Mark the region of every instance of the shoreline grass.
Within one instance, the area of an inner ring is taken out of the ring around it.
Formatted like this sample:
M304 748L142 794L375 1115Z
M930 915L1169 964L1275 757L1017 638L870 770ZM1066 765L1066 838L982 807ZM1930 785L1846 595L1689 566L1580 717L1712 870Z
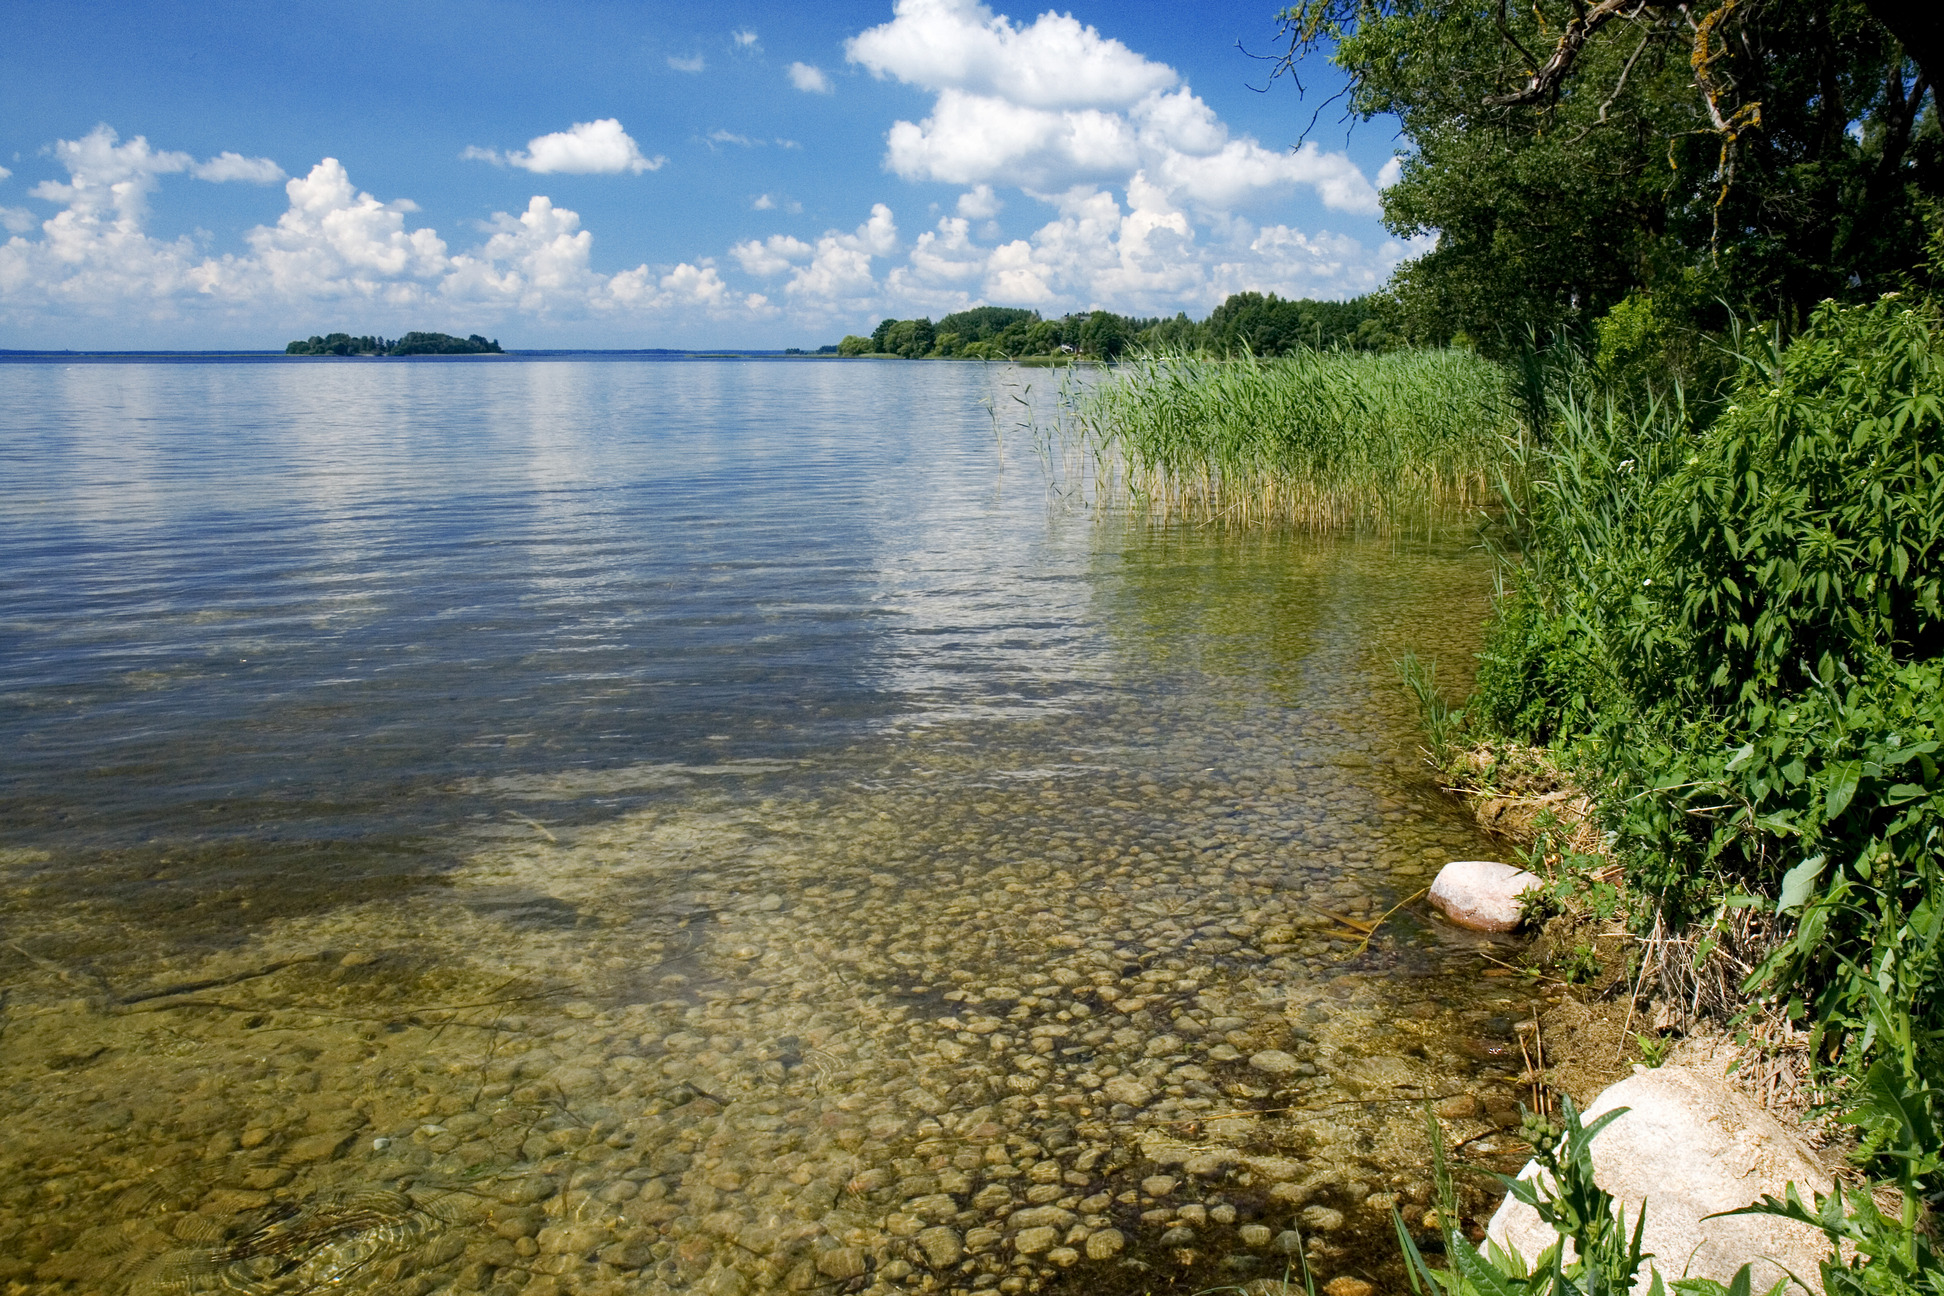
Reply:
M1464 350L1418 350L1383 353L1302 351L1285 357L1218 360L1183 353L1155 354L1126 363L1077 402L1076 429L1098 464L1107 502L1161 516L1245 526L1291 525L1316 531L1382 531L1452 519L1494 497L1508 437L1516 428L1506 371Z

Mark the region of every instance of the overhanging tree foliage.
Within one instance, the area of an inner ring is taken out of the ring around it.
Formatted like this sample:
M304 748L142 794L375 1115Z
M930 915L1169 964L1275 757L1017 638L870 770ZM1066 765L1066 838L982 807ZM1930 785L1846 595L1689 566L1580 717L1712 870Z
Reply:
M1944 189L1944 154L1932 90L1940 56L1935 8L1869 0L1531 0L1518 8L1500 0L1304 0L1281 13L1290 43L1283 67L1323 49L1349 74L1348 107L1356 115L1396 114L1410 147L1401 181L1384 194L1386 224L1402 237L1437 233L1438 248L1404 267L1391 285L1400 329L1417 340L1441 341L1461 332L1488 346L1503 345L1526 330L1586 322L1640 289L1703 324L1718 298L1796 328L1823 298L1865 299L1900 286L1922 261L1922 205Z

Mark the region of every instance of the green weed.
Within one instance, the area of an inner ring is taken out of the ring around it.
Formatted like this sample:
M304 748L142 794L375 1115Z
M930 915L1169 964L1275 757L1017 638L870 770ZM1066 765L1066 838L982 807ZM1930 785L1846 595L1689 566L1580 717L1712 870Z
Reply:
M1692 957L1705 960L1725 914L1764 910L1769 952L1719 1007L1776 1010L1806 1022L1824 1083L1851 1095L1863 1162L1897 1182L1907 1205L1901 1216L1881 1216L1864 1196L1771 1205L1880 1260L1853 1274L1824 1266L1830 1292L1940 1292L1944 1275L1922 1219L1944 1199L1935 1163L1940 1095L1925 1079L1944 1072L1944 580L1944 316L1935 305L1890 297L1865 307L1824 306L1791 344L1749 340L1739 354L1740 373L1719 410L1690 410L1679 393L1613 396L1582 363L1542 387L1553 414L1545 435L1517 445L1512 471L1524 491L1506 490L1507 586L1465 715L1480 730L1566 749L1595 782L1614 855L1623 863L1635 921L1693 935Z
M1589 944L1577 943L1572 950L1560 956L1555 963L1555 970L1559 978L1569 984L1586 984L1596 979L1601 969L1597 951Z
M1516 419L1505 370L1468 352L1428 350L1374 353L1304 351L1272 359L1213 360L1183 353L1152 355L1124 365L1093 392L1080 413L1081 432L1098 453L1120 463L1128 503L1161 514L1247 525L1292 524L1316 530L1391 530L1453 518L1488 502Z
M1441 766L1447 763L1453 745L1464 726L1464 710L1453 707L1437 685L1436 661L1426 662L1409 653L1395 663L1401 680L1418 705L1421 725L1429 747L1429 754L1434 764Z

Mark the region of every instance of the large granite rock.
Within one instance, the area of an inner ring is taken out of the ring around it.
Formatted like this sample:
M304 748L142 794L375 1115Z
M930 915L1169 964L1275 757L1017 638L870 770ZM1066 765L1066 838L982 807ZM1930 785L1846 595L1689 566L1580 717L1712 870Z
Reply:
M1726 1283L1743 1263L1754 1261L1754 1291L1762 1292L1784 1276L1781 1264L1820 1294L1819 1262L1829 1252L1826 1240L1818 1230L1763 1215L1703 1220L1709 1214L1750 1205L1766 1193L1780 1197L1791 1181L1804 1198L1831 1190L1829 1175L1801 1149L1786 1127L1723 1077L1672 1065L1637 1073L1605 1090L1582 1115L1587 1123L1618 1107L1630 1109L1595 1137L1591 1148L1596 1182L1623 1204L1630 1229L1644 1201L1648 1215L1643 1244L1665 1280L1704 1276ZM1531 1261L1557 1237L1531 1208L1508 1195L1488 1226L1489 1237ZM1542 1172L1530 1161L1519 1176L1530 1180ZM1644 1271L1635 1294L1649 1290Z
M1485 932L1507 932L1516 928L1524 918L1519 896L1528 889L1543 885L1536 875L1514 866L1494 861L1456 861L1447 864L1438 875L1429 891L1430 902L1457 925Z

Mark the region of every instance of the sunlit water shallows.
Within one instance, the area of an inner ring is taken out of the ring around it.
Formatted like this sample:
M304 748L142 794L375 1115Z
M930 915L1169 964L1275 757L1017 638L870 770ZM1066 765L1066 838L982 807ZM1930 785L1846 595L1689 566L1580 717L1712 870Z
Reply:
M1444 1101L1450 1135L1489 1157L1513 1097L1504 1040L1527 1001L1483 978L1479 947L1406 906L1365 945L1362 932L1448 860L1488 850L1421 772L1395 657L1434 656L1461 686L1490 575L1466 546L1177 531L1098 518L1058 497L1017 415L1033 375L948 363L511 362L0 364L0 553L0 1291L138 1293L1190 1290L1280 1280L1305 1246L1318 1278L1392 1275L1391 1206L1416 1222L1428 1200L1423 1101Z

